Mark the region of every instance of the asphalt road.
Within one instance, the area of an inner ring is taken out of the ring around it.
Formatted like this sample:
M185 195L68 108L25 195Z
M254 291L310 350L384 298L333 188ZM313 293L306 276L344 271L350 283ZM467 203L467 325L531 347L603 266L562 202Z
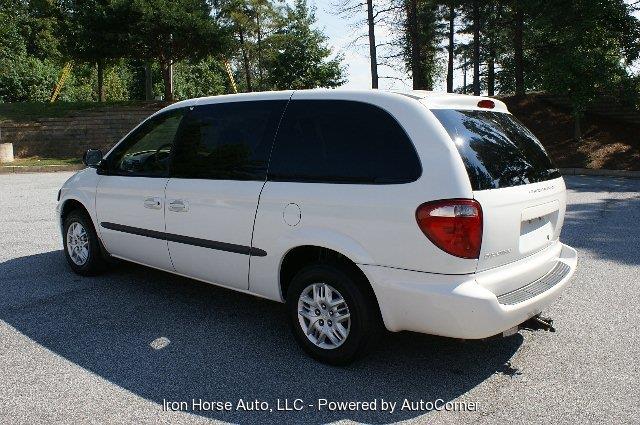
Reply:
M64 260L54 214L56 192L69 173L0 176L0 423L58 422L63 423L202 423L214 420L245 423L320 423L342 421L381 423L404 421L415 423L581 423L638 423L640 416L640 342L640 180L576 177L567 178L570 204L562 239L579 250L579 268L568 290L546 313L556 320L557 333L523 332L508 338L473 343L409 333L392 334L371 356L347 368L333 368L313 362L301 353L290 337L282 305L125 263L99 278L81 278L71 273ZM476 412L379 411L381 401L459 401L478 402ZM232 411L164 412L163 400L191 403L193 399L232 402ZM378 411L329 411L307 406L321 399L337 401L378 401ZM234 410L238 399L266 401L274 411L243 412ZM300 411L277 411L276 399L303 399L306 407Z

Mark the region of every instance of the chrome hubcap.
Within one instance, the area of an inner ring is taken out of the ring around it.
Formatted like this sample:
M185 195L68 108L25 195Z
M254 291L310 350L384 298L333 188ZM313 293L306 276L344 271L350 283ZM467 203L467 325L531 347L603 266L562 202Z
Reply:
M66 237L67 241L67 251L71 259L76 265L81 266L87 262L89 254L89 242L88 235L84 227L79 222L74 222L68 228Z
M306 287L300 295L298 303L298 317L300 325L308 339L315 345L324 349L333 349L342 345L347 339L350 329L350 314L348 306L342 295L333 287L324 283L315 283Z

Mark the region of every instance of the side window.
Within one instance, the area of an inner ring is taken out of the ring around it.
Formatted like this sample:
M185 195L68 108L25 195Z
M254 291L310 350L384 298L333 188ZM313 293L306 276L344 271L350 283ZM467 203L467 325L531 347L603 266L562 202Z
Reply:
M287 101L275 101L252 101L205 105L196 107L188 116L180 132L172 167L172 176L182 178L235 180L265 180L267 164L278 124Z
M389 184L415 181L421 175L421 166L412 142L394 118L387 112L375 106L360 102L332 100L295 100L290 103L278 133L269 170L269 179L279 181L298 181L338 183Z
M176 134L185 112L181 109L166 113L148 120L118 146L108 159L110 170L113 174L124 175L154 177L167 175L171 152Z

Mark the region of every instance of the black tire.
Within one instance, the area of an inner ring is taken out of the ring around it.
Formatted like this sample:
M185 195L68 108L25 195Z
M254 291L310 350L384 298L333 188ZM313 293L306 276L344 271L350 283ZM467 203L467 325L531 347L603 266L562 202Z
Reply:
M314 264L304 268L295 275L288 289L287 298L287 310L292 332L297 342L305 352L318 361L332 365L346 365L363 356L369 351L373 342L381 329L381 322L378 309L367 282L363 282L361 278L354 273L350 273L346 267L330 264ZM342 344L329 349L318 346L308 338L300 322L298 314L298 302L303 291L314 283L324 283L329 285L340 293L348 306L351 321L348 333Z
M99 240L91 220L84 211L78 210L73 210L66 217L63 224L63 250L68 263L73 271L78 274L84 276L93 276L102 273L106 268L107 263ZM76 263L71 257L68 246L68 230L74 223L78 223L86 232L88 243L88 254L84 263L80 264Z

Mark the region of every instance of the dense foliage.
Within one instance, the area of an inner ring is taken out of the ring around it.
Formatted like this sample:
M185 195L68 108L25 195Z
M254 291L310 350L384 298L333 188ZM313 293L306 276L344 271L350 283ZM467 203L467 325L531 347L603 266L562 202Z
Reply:
M170 100L233 92L232 75L239 91L298 88L335 87L343 83L344 77L339 57L334 57L326 44L326 37L316 28L313 10L302 0L288 3L274 0L0 0L0 102L45 101L49 99L65 65L71 63L71 71L61 88L59 99L67 101L158 99Z
M475 80L471 74L466 86L458 87L459 91L473 92L477 83L480 91L511 93L520 91L545 90L569 95L583 99L590 99L592 91L616 88L631 76L628 65L638 58L640 46L640 22L633 14L634 8L631 2L620 0L579 0L569 1L547 0L443 0L399 0L403 7L398 17L407 33L403 44L408 70L413 74L415 65L420 74L417 79L422 88L429 88L448 59L444 54L448 46L449 19L455 20L455 60L470 73L478 73ZM416 50L412 46L413 37L419 40ZM418 21L413 23L413 10L417 11ZM441 54L424 54L434 49ZM419 61L412 62L416 55Z

